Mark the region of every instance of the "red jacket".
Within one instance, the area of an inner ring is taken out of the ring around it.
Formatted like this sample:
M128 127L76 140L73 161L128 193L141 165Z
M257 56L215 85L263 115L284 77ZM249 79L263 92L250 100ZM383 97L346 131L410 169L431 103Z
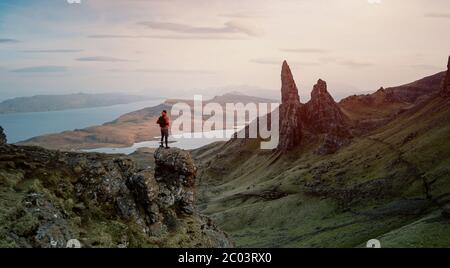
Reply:
M170 124L170 120L168 116L166 115L162 116L160 116L157 121L156 123L160 125L161 128L168 128Z

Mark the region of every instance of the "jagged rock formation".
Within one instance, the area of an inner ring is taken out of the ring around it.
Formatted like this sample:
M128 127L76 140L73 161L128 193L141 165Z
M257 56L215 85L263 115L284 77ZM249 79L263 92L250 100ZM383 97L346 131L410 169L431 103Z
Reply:
M450 56L449 56L447 68L447 71L444 79L442 85L441 96L445 97L449 97L450 95Z
M343 133L348 132L348 128L347 123L348 119L342 112L337 104L327 90L327 85L325 81L319 79L316 85L315 84L311 95L311 99L306 105L307 114L306 118L307 124L313 128L316 132L321 133L331 133L329 132L337 133L341 132Z
M282 96L282 102L279 108L280 112L279 130L280 138L278 146L278 150L286 151L296 147L301 143L302 137L302 125L300 115L299 113L301 105L298 93L298 90L289 67L286 61L283 62L281 76L282 86L281 90Z
M348 123L350 120L343 113L337 104L327 90L327 85L325 81L319 79L316 85L315 84L311 96L311 100L305 105L306 115L306 125L311 128L313 133L324 134L325 136L322 143L316 152L320 154L327 154L336 152L339 148L348 143L352 136L349 131L350 127Z
M5 134L4 133L3 129L0 125L0 145L6 144L7 143L7 139Z
M199 214L194 208L193 183L195 178L194 165L187 152L173 149L155 152L157 174L156 178L151 170L139 170L131 159L124 157L99 154L73 153L46 150L38 147L21 147L10 145L0 145L0 218L0 247L65 247L68 240L74 238L79 239L83 247L229 247L233 245L223 232L219 231L209 219Z
M319 79L311 94L311 100L305 104L301 104L298 94L298 90L287 62L285 61L282 68L282 90L282 103L280 107L280 138L278 150L283 151L293 150L302 143L302 138L307 141L316 140L317 136L321 135L325 135L321 146L317 152L321 154L333 153L343 145L346 144L351 137L348 124L349 120L342 112L337 104L327 90L327 85L325 81Z

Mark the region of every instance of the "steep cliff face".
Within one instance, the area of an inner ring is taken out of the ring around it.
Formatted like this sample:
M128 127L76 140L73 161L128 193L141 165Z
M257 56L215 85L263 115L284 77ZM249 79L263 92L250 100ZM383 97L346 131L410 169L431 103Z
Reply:
M139 170L131 159L124 157L95 154L72 153L46 150L38 147L21 147L10 145L0 145L0 247L65 247L68 240L79 239L83 247L228 247L232 246L226 235L216 228L211 221L198 213L195 208L193 195L194 191L195 167L187 152L174 149L155 152L157 173L155 177L152 170Z
M449 97L450 95L450 55L449 57L447 67L447 71L444 79L442 85L441 96L445 97Z
M278 149L280 151L288 151L296 149L301 146L311 141L317 140L318 136L324 135L318 153L322 154L333 153L343 145L347 143L351 136L348 123L350 121L344 114L327 90L327 86L326 82L320 79L314 87L311 94L311 100L305 104L300 103L298 90L289 67L285 60L282 69L282 90L282 103L280 106L280 139Z

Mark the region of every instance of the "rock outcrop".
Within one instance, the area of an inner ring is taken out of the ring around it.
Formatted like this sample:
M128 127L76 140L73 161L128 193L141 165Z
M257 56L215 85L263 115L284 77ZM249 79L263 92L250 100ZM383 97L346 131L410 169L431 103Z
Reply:
M323 140L320 146L316 152L320 154L328 154L336 152L339 148L348 143L352 136L349 130L350 128L348 123L350 120L343 113L337 104L327 90L327 85L325 81L319 79L316 85L314 85L311 95L311 99L305 106L306 114L305 125L309 127L314 134L321 134L325 135Z
M320 148L317 152L321 154L333 153L343 145L346 144L351 137L348 124L349 120L343 113L338 105L327 91L327 85L325 81L319 79L311 94L311 99L307 104L302 104L299 99L298 90L289 67L285 60L282 69L282 90L282 103L280 106L280 139L278 147L278 151L287 151L295 149L305 143L316 140L318 136L324 136L321 143Z
M287 151L301 144L302 138L302 124L300 116L300 109L301 105L297 87L290 69L290 68L285 60L283 63L281 75L282 86L281 90L282 96L282 102L279 108L280 117L279 124L279 140L278 149L282 151Z
M306 117L306 121L309 126L314 129L315 132L322 133L344 133L348 134L348 127L347 125L348 119L343 113L337 104L327 90L327 85L325 81L319 79L316 85L315 84L311 95L311 99L306 105L306 109L307 113Z
M163 187L160 190L162 199L161 200L163 204L170 206L176 204L182 213L190 214L194 214L194 187L197 168L188 152L180 149L175 148L168 150L160 148L155 153L155 161L156 165L155 172L155 177L157 181L162 183Z
M6 144L7 143L7 139L5 133L4 135L4 131L2 127L0 125L0 145Z
M444 79L442 85L441 96L445 97L449 97L450 95L450 56L449 56L447 68L447 71Z
M226 235L215 227L211 220L199 214L194 207L194 191L195 167L188 152L175 149L162 151L158 150L155 154L157 172L155 177L153 170L139 170L133 160L126 157L98 154L60 152L47 150L37 147L24 147L9 145L0 145L0 193L9 198L0 200L0 247L65 247L68 240L79 239L83 247L228 247L232 246Z

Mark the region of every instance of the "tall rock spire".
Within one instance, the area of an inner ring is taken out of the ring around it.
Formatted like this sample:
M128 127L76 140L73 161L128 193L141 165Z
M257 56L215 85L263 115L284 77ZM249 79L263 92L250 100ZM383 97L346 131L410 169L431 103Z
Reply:
M281 90L282 96L282 102L280 106L279 133L279 139L278 150L283 151L288 151L293 149L301 143L302 137L302 125L300 113L300 99L298 94L298 90L289 67L289 66L285 60L282 65L281 80L282 86Z
M300 103L300 99L298 94L298 90L288 63L284 60L282 67L281 77L282 85L281 91L282 95L282 103L293 102L295 102Z
M443 81L442 87L441 94L443 97L449 97L450 95L450 56L449 56L447 68L447 72Z

